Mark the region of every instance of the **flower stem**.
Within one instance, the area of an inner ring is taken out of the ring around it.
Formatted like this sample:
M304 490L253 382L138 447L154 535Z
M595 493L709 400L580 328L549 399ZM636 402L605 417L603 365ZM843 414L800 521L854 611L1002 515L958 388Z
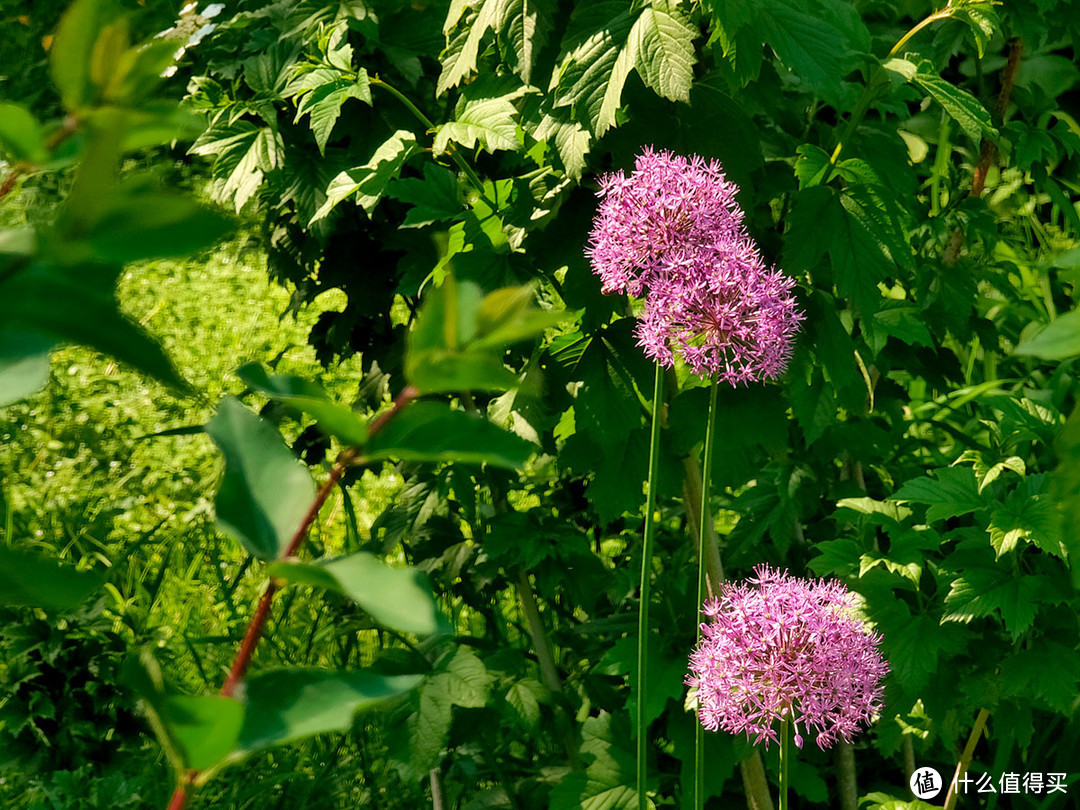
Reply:
M780 724L779 759L780 764L779 787L779 810L788 810L788 767L790 755L789 748L789 721L786 716Z
M700 517L698 525L698 566L696 611L700 611L705 595L707 584L707 540L711 523L710 495L712 460L715 432L714 428L717 403L718 383L714 380L711 386L703 455L703 463L700 508ZM699 715L695 730L694 810L703 810L705 800L704 769L704 728L701 723L699 706ZM701 622L697 621L697 644L701 644Z
M953 810L957 803L957 796L956 787L958 783L965 775L971 763L975 748L984 730L989 714L988 709L982 708L979 712L957 766L947 794L944 806L945 810Z
M640 592L637 662L638 673L636 702L637 724L637 789L639 810L647 810L648 804L646 785L647 748L647 722L645 714L647 687L647 659L652 550L655 532L653 516L658 478L659 442L662 417L664 372L657 362L655 372L650 445L649 470L647 486Z

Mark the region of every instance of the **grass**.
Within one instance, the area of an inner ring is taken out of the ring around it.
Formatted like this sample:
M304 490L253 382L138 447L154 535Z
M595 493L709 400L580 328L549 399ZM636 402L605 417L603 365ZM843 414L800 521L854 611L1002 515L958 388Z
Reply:
M220 463L213 445L204 434L154 436L163 431L205 424L222 396L244 391L231 370L248 361L275 363L278 371L319 380L342 402L354 401L362 378L359 357L344 362L328 380L305 338L321 311L343 305L330 293L296 316L281 317L290 294L268 281L263 256L236 240L193 262L151 262L127 270L118 290L123 310L158 338L199 395L183 397L87 348L69 347L54 353L50 384L30 400L0 410L0 524L4 542L38 549L84 567L108 568L108 580L99 600L70 618L12 611L0 616L0 685L0 805L16 807L46 807L163 806L171 786L160 752L135 714L131 695L115 685L124 653L137 645L153 648L177 686L192 693L217 691L265 579L237 545L214 531L212 504ZM226 780L205 792L198 805L220 807L292 805L335 807L360 800L366 790L362 778L342 779L330 762L355 774L362 764L355 739L329 739L264 756L245 766L260 779ZM260 648L254 665L322 663L341 652L330 631L321 628L317 645L306 644L309 630L325 607L303 591L275 606L276 635ZM402 482L390 471L380 475L368 472L353 492L361 537ZM329 502L317 527L315 545L339 551L345 543L344 512L338 496ZM90 766L86 761L106 728L119 741L115 758ZM64 732L72 753L70 767L56 760ZM294 440L303 426L287 417L281 423L286 437ZM46 684L47 663L63 676ZM257 407L266 402L250 395L245 401ZM111 639L106 648L89 641Z

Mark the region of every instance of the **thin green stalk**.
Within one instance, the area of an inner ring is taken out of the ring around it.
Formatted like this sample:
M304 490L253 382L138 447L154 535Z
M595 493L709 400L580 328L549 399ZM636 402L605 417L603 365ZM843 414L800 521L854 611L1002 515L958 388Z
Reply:
M698 530L698 573L696 611L700 610L705 597L707 572L707 541L711 520L710 497L712 461L715 433L714 429L717 403L718 385L715 379L711 386L703 455L702 486ZM700 723L700 713L695 728L694 810L703 810L705 799L704 774L704 728ZM697 620L697 643L701 644L701 623Z
M435 124L406 96L394 87L378 78L371 78L368 83L372 86L381 87L396 98L430 131L435 130ZM450 143L447 150L451 157L468 178L471 184L483 195L484 191L483 183L477 174L460 155L455 145Z
M649 470L647 487L641 575L637 660L638 673L636 703L637 717L637 789L639 810L647 810L648 804L646 786L647 749L647 724L645 710L647 687L647 654L652 553L655 531L653 516L655 506L658 475L660 429L662 420L664 375L661 366L657 362L655 372L650 448Z
M780 727L779 755L780 765L779 794L779 810L788 810L788 768L790 756L789 747L789 721L786 716L781 722Z

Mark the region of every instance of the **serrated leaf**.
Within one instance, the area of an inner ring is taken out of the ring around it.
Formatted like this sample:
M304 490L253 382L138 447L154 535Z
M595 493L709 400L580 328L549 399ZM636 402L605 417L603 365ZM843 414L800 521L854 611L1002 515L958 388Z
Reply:
M417 686L423 678L418 675L384 676L365 671L331 671L311 669L292 668L266 671L245 680L243 701L246 707L244 721L237 744L243 752L253 752L329 732L346 732L352 727L355 713L403 695Z
M231 396L222 401L217 414L206 426L207 432L225 456L225 469L215 501L217 524L222 531L238 540L252 554L264 559L274 559L284 551L299 528L314 499L314 484L306 467L296 458L275 429Z
M284 144L279 133L266 126L260 127L242 118L234 122L210 127L195 143L190 150L192 154L217 156L211 171L214 180L210 188L214 198L222 202L232 200L238 213L261 187L265 174L280 167L284 161Z
M482 148L489 153L500 151L517 151L520 146L516 137L518 112L507 96L492 98L468 99L458 107L454 120L441 125L436 132L433 149L436 154L445 152L451 142L459 144L468 149Z
M789 0L766 0L761 6L757 19L765 39L784 65L790 69L804 82L808 89L821 95L834 106L842 103L843 97L839 90L843 77L852 70L858 52L854 44L837 25L819 12L812 12Z
M847 576L856 570L860 563L860 559L864 550L859 544L852 540L843 539L823 541L815 544L814 548L819 554L808 561L808 567L821 577L831 574L841 576Z
M883 652L890 669L890 676L896 680L906 695L916 695L927 686L938 671L942 661L962 653L972 634L954 624L941 624L935 615L922 613L912 615L905 603L894 598L885 601L869 600L869 613L877 632L881 633Z
M1015 549L1021 541L1035 545L1045 552L1064 559L1068 555L1061 539L1059 510L1049 496L1042 495L1030 496L1018 490L999 507L992 512L988 530L991 543L998 557Z
M925 59L911 60L893 58L884 63L884 67L903 76L906 81L916 84L931 98L939 103L949 116L953 118L970 137L977 141L982 137L997 137L997 132L993 126L989 113L975 97L945 80L937 73L932 63Z
M371 460L384 458L439 463L443 462L484 463L512 469L519 469L531 455L534 449L531 444L516 435L503 430L480 415L452 409L446 405L434 402L417 402L404 409L392 419L368 443L364 456Z
M407 228L424 226L435 222L451 220L462 213L463 205L460 196L457 177L453 172L434 163L425 163L423 167L423 179L415 178L401 178L390 183L385 191L385 195L409 204L413 207L408 211L402 226Z
M796 158L794 168L794 173L800 189L806 188L818 185L822 182L830 166L829 154L814 144L803 144L796 148Z
M698 31L683 14L675 4L665 8L660 6L647 6L636 21L629 35L627 49L631 56L632 63L646 85L667 100L689 102L689 93L693 78L693 66L696 60L694 44Z
M433 764L448 736L452 719L453 707L478 708L485 706L495 679L482 662L468 647L459 646L451 657L444 659L435 672L426 679L420 691L418 711L409 718L410 747L413 760L425 771Z
M989 505L979 493L974 471L966 467L951 467L934 470L935 478L923 477L909 480L888 499L928 505L926 517L928 523L966 514Z
M525 84L529 83L536 54L545 44L550 26L551 3L546 0L481 0L475 7L475 13L463 27L459 21L456 25L452 20L460 20L462 9L451 9L447 17L448 31L458 28L452 33L448 33L447 46L442 58L442 70L437 83L436 94L440 95L476 71L480 47L487 32L492 29L509 52L506 56L508 63Z
M548 810L629 810L637 806L637 793L634 787L635 781L633 755L615 742L620 739L629 741L629 737L618 735L612 730L613 718L604 711L599 716L587 719L582 727L583 742L581 748L582 755L591 758L585 770L569 772L552 790Z
M1015 639L1032 625L1036 613L1040 595L1049 591L1049 578L1045 576L1027 575L1016 576L1013 571L1004 567L969 566L952 583L945 599L946 612L941 620L967 623L974 619L999 613L1006 629Z
M436 632L440 625L440 617L426 575L412 567L390 567L374 556L366 553L357 553L345 557L308 563L286 561L273 563L268 569L268 573L294 582L319 587L345 595L361 607L382 626L402 632L426 635Z
M516 682L508 690L503 700L514 710L515 718L522 728L531 732L537 728L540 720L540 703L548 701L549 693L546 687L534 678L525 678Z
M22 551L0 545L0 605L36 607L51 611L62 612L75 607L86 599L103 584L104 578L100 572L80 571L71 565L27 551Z
M354 195L357 203L370 216L389 183L398 176L405 161L418 152L419 147L413 134L405 130L398 130L376 150L371 159L365 164L340 173L332 180L326 191L327 199L314 215L309 225L323 218L342 201Z
M304 116L310 116L310 126L320 152L325 154L325 147L345 101L351 98L372 104L368 75L365 69L360 68L355 77L332 69L320 68L306 73L294 80L285 90L285 95L289 95L291 89L299 99L295 119L298 123Z
M1006 695L1030 699L1034 697L1041 698L1055 711L1065 715L1071 714L1074 710L1077 692L1077 682L1080 678L1080 654L1074 647L1044 637L1031 640L1031 644L1015 650L1001 662L1002 681Z
M289 406L314 417L323 431L340 439L349 445L362 445L368 440L367 425L351 408L332 402L322 388L316 384L298 377L281 375L269 375L261 364L249 363L237 369L235 373L245 384Z

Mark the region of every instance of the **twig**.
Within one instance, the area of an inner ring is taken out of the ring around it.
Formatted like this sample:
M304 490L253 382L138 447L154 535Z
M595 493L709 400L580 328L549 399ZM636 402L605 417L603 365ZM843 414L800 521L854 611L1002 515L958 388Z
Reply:
M272 578L263 593L248 626L220 694L225 697L232 697L252 658L256 647L263 636L273 600L282 583L278 578ZM294 556L305 539L321 508L347 468L358 459L358 449L350 446L339 454L327 480L319 490L313 502L286 548L279 556L279 561ZM372 421L368 433L369 439L374 436L398 413L420 393L414 386L408 386L399 393L391 408ZM189 770L172 795L167 810L183 810L188 800L188 787L194 784L199 774L197 770Z

